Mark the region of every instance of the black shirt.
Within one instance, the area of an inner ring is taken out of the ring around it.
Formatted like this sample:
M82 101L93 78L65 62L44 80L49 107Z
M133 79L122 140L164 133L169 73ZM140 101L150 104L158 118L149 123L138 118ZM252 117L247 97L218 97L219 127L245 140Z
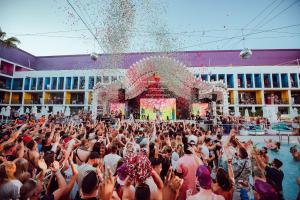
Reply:
M267 166L265 169L266 174L266 178L267 182L273 186L277 191L282 191L282 183L284 176L283 172L280 170L276 169L272 167Z

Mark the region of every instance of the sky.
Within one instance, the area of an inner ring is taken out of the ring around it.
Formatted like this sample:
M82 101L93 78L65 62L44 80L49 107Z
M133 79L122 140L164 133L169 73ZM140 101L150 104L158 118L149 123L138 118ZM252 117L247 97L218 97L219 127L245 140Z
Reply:
M36 56L96 53L111 53L111 44L121 45L120 52L169 51L214 50L241 49L245 48L256 49L277 49L300 48L300 0L253 0L249 1L233 0L130 0L134 5L134 17L132 22L119 25L127 29L121 33L126 35L124 41L112 41L116 37L108 31L108 27L118 28L113 19L107 2L117 0L69 0L76 10L96 36L98 41L94 39L92 35L67 2L67 0L0 0L0 28L10 36L16 36L21 42L18 47Z

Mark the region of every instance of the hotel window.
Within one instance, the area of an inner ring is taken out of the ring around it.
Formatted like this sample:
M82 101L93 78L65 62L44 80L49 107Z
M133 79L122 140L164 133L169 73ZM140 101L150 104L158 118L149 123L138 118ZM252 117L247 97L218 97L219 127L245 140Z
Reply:
M288 88L289 87L288 80L288 76L285 72L285 74L281 74L281 83L283 88Z
M254 74L255 88L261 88L262 87L261 78L261 74Z
M32 90L36 90L36 78L32 78L31 81L31 85L30 89Z
M15 90L22 90L23 84L23 79L21 78L16 78L18 79L13 79L13 84L12 89Z
M88 78L90 79L89 80L88 89L93 89L94 85L94 77L92 76Z
M99 82L101 83L102 81L102 77L101 76L97 76L96 83L100 83Z
M29 90L30 78L25 78L24 90Z
M85 77L80 77L79 85L79 89L85 89Z
M216 81L217 79L217 75L216 74L212 74L210 77L210 81Z
M218 76L218 80L223 82L224 84L225 82L225 75L223 74L219 74Z
M244 74L238 74L238 87L241 88L245 88L245 83Z
M50 90L50 77L46 77L45 79L44 88L46 90Z
M265 74L263 75L264 79L264 87L267 88L271 88L271 75L269 74Z
M58 82L58 88L59 90L63 90L64 86L64 77L59 77Z
M78 77L73 77L73 82L72 89L78 89Z
M272 74L272 76L273 88L279 88L280 87L279 74Z
M66 77L66 83L65 88L66 90L70 90L71 88L71 77Z
M201 77L202 81L208 81L208 75L206 74L202 74Z
M51 88L53 90L57 90L57 77L52 77L52 81Z
M113 82L117 81L117 76L111 76L111 81Z
M103 76L103 83L109 83L109 76Z
M291 73L290 76L290 84L292 88L294 88L298 87L298 78L296 73Z
M253 88L253 78L252 74L246 74L246 78L247 88Z
M12 79L7 77L1 76L0 77L0 88L10 90L11 88L11 83Z
M41 77L39 77L37 83L37 90L43 90L43 78Z
M227 87L230 88L234 88L234 78L233 74L227 74Z

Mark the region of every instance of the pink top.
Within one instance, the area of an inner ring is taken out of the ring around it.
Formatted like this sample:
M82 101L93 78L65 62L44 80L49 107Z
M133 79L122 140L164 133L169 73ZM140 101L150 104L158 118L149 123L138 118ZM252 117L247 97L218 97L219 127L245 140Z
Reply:
M191 189L193 194L197 193L196 188L196 180L197 182L196 172L199 166L197 164L192 154L185 154L183 157L179 158L176 171L179 173L183 174L183 177L184 181L179 194L179 200L185 200L186 198L186 194L187 190Z

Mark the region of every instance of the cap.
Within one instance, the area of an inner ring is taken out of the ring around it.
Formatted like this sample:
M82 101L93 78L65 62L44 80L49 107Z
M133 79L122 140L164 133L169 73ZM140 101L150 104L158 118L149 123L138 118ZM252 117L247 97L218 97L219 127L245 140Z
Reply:
M210 189L211 187L211 183L212 181L209 169L205 166L204 165L200 165L197 170L196 175L197 176L200 187L206 189Z
M188 137L188 141L186 141L190 144L194 144L193 145L197 144L198 140L198 139L195 135L191 135Z

